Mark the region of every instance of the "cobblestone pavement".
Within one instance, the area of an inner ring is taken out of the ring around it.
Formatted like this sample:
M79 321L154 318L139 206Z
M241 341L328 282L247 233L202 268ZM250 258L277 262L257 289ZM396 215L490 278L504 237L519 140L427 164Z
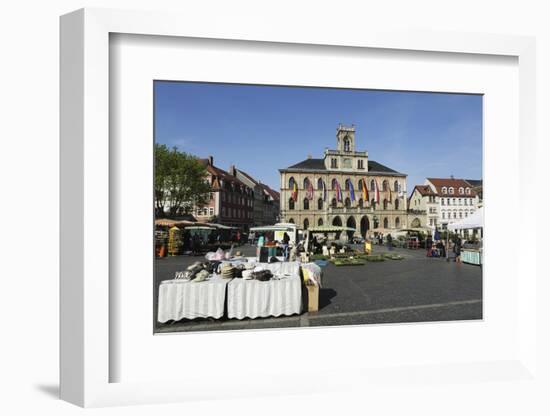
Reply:
M427 258L423 250L394 249L393 252L403 255L404 260L387 260L383 262L369 262L364 266L335 266L329 263L323 270L323 287L320 291L319 311L315 313L305 313L299 316L234 320L206 320L182 321L156 325L158 332L278 328L327 326L334 325L349 325L482 319L482 271L480 267L436 258ZM184 270L187 265L203 257L178 256L156 260L155 293L155 323L158 286L162 280L172 279L176 270ZM255 247L246 246L238 248L246 255L254 255ZM374 246L374 254L387 252L386 247Z

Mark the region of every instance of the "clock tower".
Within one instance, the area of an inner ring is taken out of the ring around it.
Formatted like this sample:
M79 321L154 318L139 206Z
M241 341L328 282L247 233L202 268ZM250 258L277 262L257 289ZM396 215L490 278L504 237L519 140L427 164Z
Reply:
M350 127L339 124L337 128L337 135L336 133L337 141L337 151L344 153L353 153L355 150L355 126L351 125Z

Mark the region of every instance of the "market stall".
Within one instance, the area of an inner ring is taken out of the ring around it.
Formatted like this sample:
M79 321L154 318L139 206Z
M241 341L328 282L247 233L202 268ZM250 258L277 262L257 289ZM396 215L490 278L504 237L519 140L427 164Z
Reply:
M300 262L276 262L274 263L257 263L256 268L270 271L274 277L266 281L262 281L254 279L234 279L229 283L227 292L228 318L242 319L247 317L252 318L299 314L302 309L302 282L300 276Z
M319 289L322 275L320 267L313 263L304 264L297 261L292 262L274 261L270 263L261 263L254 257L236 257L222 250L206 255L207 262L195 262L184 271L176 272L175 279L162 281L159 288L158 321L164 323L170 320L190 319L211 317L216 319L225 318L236 319L287 316L302 313L304 300L307 300L305 310L316 311L318 307Z
M448 225L448 229L452 231L471 230L481 230L481 239L475 244L466 244L461 250L461 255L460 257L462 262L472 264L479 265L483 265L483 256L482 243L483 229L484 211L482 206L470 216L459 221Z
M224 313L224 309L226 293L226 286L230 280L214 275L207 280L196 282L184 279L174 279L161 282L159 289L158 312L158 321L162 323L172 320L190 319L211 317L216 318L221 318Z

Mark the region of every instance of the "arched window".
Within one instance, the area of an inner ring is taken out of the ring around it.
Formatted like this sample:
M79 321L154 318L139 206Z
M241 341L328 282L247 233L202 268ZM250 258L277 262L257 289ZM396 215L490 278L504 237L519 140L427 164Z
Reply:
M442 211L442 219L445 219L446 217L446 212L444 211Z
M453 218L456 219L457 218L457 214L456 211L453 211Z
M375 191L375 181L373 180L371 180L370 185L370 189L371 191Z
M349 179L346 179L345 182L345 190L348 191L349 191L351 187L350 188L350 183L351 183Z
M345 138L344 141L344 151L349 152L350 150L350 140L347 138Z
M289 201L289 210L294 210L295 206L295 202L293 198L290 198Z
M336 198L333 198L331 202L331 204L332 208L336 208L337 206L337 202Z
M398 216L395 220L395 226L396 228L400 228L400 219Z
M304 197L303 204L303 209L305 210L309 210L309 199L305 198Z
M461 187L459 189L459 194L462 195L464 194L464 189L465 188Z
M294 220L295 219L291 218L289 219L289 223L294 224Z
M454 188L453 187L449 187L449 194L454 194Z
M463 217L463 212L461 211L459 211L459 218L462 219Z
M335 190L336 188L337 182L336 178L333 178L331 182L331 186L332 190Z
M318 210L322 210L323 208L323 200L324 199L320 198L318 200Z
M358 206L361 208L363 208L363 206L364 202L362 198L360 198L358 202Z
M383 221L383 228L388 228L388 219L386 216Z
M389 189L389 184L387 180L384 180L382 186L382 190L384 191L388 191Z
M307 230L309 226L309 221L307 218L305 220L304 218L303 225L304 230Z
M309 183L310 183L308 178L306 177L303 182L303 189L307 190L309 187Z
M350 208L351 206L351 201L349 197L348 196L345 200L345 206L346 208Z
M323 226L323 220L324 219L320 218L318 220L318 226Z
M294 186L295 181L293 177L291 177L289 178L289 182L288 186L290 190L291 189L292 190Z
M446 187L442 187L441 190L442 194L447 194L447 189Z
M372 200L371 198L371 206L373 209L374 210L376 209L376 205L374 197Z
M385 211L388 207L388 201L389 200L385 199L383 201L383 208Z
M399 200L400 199L396 198L394 203L395 209L396 210L400 209L399 208Z
M322 190L323 188L323 182L322 178L319 178L317 182L317 188L318 190Z
M395 181L394 182L394 191L397 192L399 191L399 185L397 180Z
M363 188L363 181L361 178L358 182L357 187L358 192L361 192Z

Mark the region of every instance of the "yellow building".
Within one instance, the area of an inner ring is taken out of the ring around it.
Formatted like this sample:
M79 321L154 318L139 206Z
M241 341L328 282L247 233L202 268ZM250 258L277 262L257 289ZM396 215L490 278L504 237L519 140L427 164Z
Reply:
M336 134L336 150L325 149L322 160L309 157L301 162L280 170L281 189L280 208L282 222L294 223L305 229L320 225L342 225L356 229L348 236L366 236L369 231L391 232L406 227L407 216L406 191L406 175L369 159L367 151L355 151L355 127L339 125Z

